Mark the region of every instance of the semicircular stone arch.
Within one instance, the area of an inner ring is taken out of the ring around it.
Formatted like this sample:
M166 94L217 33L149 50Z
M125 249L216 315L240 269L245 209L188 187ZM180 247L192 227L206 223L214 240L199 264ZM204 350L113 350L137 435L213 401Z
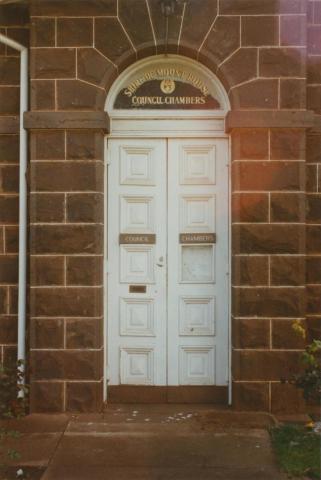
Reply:
M88 90L87 97L92 97L92 110L103 110L106 96L112 84L122 71L138 60L163 53L177 54L194 59L211 70L223 84L229 97L232 108L275 108L274 100L277 96L278 85L272 80L263 80L258 78L258 48L241 47L240 40L241 17L232 15L218 14L217 1L204 0L201 9L194 2L178 5L174 15L169 18L168 45L165 44L165 21L161 13L158 0L135 1L129 0L120 0L117 16L94 18L94 31L93 48L84 48L78 50L78 80L84 84L80 87ZM263 90L264 94L259 96L255 92Z

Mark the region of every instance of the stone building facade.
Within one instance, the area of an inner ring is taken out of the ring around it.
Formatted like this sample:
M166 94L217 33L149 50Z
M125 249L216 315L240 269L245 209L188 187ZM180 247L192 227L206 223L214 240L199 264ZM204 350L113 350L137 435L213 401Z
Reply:
M231 145L231 161L232 302L231 323L233 402L234 408L278 412L304 410L303 398L290 386L279 381L296 373L304 341L293 332L292 324L297 318L306 325L309 340L320 335L321 310L321 0L196 0L178 3L168 25L168 53L193 59L208 68L222 82L232 107L226 118L226 129ZM32 0L26 3L0 5L0 32L30 47L30 106L24 117L24 124L29 133L28 339L28 367L31 389L31 412L96 411L102 407L104 375L104 236L104 139L111 129L104 103L110 88L125 69L139 60L165 52L165 24L158 0ZM1 358L5 365L14 361L17 335L18 229L18 180L19 56L10 48L0 45L0 224L0 330Z

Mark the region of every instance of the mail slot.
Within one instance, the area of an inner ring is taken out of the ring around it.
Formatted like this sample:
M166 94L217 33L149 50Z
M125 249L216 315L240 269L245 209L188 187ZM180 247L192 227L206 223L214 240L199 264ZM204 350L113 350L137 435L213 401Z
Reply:
M119 237L119 244L155 244L156 242L156 235L154 234L120 234Z
M202 243L207 244L212 244L216 243L216 234L214 233L181 233L179 236L179 242L182 244L198 244Z
M130 285L129 288L129 293L146 293L146 285Z

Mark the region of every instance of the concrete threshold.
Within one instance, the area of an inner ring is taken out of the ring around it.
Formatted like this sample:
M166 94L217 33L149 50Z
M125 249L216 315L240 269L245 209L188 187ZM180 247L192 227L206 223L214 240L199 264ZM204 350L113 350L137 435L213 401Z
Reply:
M83 414L58 416L44 415L31 415L15 423L16 429L23 432L17 442L17 446L22 452L21 460L16 465L40 466L45 469L41 480L170 480L247 480L260 478L260 480L280 480L284 478L279 472L271 449L268 428L276 424L274 417L265 413L238 412L228 409L197 405L115 405L109 406L102 414Z

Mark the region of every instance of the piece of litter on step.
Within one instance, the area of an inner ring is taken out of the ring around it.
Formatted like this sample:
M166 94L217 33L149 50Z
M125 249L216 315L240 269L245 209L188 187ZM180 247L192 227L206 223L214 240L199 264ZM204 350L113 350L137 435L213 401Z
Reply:
M127 418L126 421L133 421L133 419L131 418Z
M134 410L133 413L136 414L139 412L136 410Z
M260 445L257 445L254 447L259 448L260 448Z
M19 477L23 476L24 475L24 471L22 469L18 469L16 473L16 476Z
M144 420L145 422L149 422L150 420L150 418L145 418Z

